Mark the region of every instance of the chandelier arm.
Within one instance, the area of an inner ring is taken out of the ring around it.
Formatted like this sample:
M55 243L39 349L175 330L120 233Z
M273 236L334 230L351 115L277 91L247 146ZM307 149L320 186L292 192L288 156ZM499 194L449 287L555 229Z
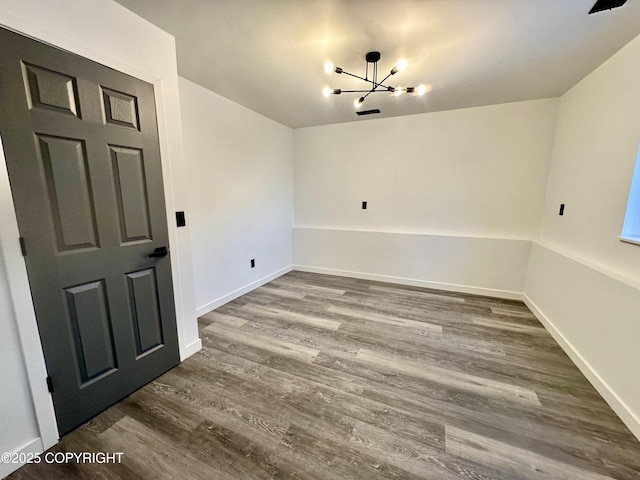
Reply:
M359 103L361 103L365 102L364 101L370 94L375 92L377 90L373 89L371 90L362 97L362 102Z
M348 72L344 70L343 69L342 73L359 79L369 83L374 84L374 82L373 81L354 74Z
M391 77L392 74L390 72L379 84L381 85L390 77Z
M341 90L341 93L365 93L372 92L372 90L370 89L368 90ZM383 90L376 90L376 92L383 92Z
M395 89L395 87L388 86L383 84L384 83L375 83L372 89L370 90L375 91L394 91ZM378 88L381 88L385 90L378 90Z
M391 91L387 89L390 87L385 87L385 89L375 90L372 89L368 90L342 90L341 88L341 93L383 93Z

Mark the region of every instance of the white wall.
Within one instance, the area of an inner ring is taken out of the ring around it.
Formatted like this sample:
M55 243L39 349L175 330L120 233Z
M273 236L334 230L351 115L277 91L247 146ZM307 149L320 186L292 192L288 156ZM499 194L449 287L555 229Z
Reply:
M162 160L169 225L175 225L174 210L188 210L185 179L183 172L182 135L174 38L110 0L0 0L0 25L44 41L142 79L155 85ZM0 337L0 351L18 352L13 332L18 332L22 354L22 366L3 373L3 390L15 390L19 398L10 401L10 408L0 427L0 444L7 452L39 444L41 449L50 447L58 439L50 396L46 390L44 362L38 336L24 264L16 241L19 236L3 157L0 152L0 250L2 256L1 275L9 285L0 284L0 296L11 298L11 304L3 302L0 330L10 332ZM189 229L169 229L181 359L200 349L196 319ZM21 418L23 428L13 429L6 418ZM25 381L30 387L29 393L24 388ZM0 469L0 476L8 472ZM2 469L11 467L3 464Z
M533 248L525 294L530 304L600 392L640 439L640 384L637 373L640 369L640 246L619 241L632 174L640 140L640 38L639 36L573 88L561 98L540 239ZM566 203L564 216L558 216L559 203Z
M189 178L190 208L187 219L191 225L196 293L197 313L202 314L289 270L292 263L291 229L293 221L293 130L275 122L187 80L180 78L180 87L185 155ZM255 259L255 269L250 269L250 259Z
M640 270L638 263L640 247L620 242L617 238L621 233L631 181L640 142L640 36L630 43L561 98L542 228L542 241L562 250L635 280L640 280ZM558 216L559 203L566 203L564 216Z
M428 286L509 296L523 291L530 240L538 235L555 123L557 99L541 100L308 128L295 130L295 215L294 262L298 268L332 271L336 273L378 276L382 279L421 282ZM330 251L336 248L358 252L361 261L343 254L339 261ZM370 262L394 254L396 268ZM510 251L510 262L498 261L501 251ZM368 210L361 210L361 201L368 201ZM457 273L452 278L450 265L456 265Z

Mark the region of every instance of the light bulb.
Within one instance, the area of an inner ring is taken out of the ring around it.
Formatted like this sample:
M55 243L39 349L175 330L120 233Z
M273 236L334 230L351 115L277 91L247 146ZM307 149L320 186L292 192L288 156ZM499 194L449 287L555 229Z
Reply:
M334 66L332 62L328 61L324 64L324 69L327 74L329 74L333 72L334 70Z
M423 84L424 85L419 85L416 92L418 95L422 95L431 91L432 91L432 85L430 84L425 85Z
M323 94L325 97L329 97L331 95L332 91L333 90L329 87L324 87L323 92Z
M396 96L400 96L403 92L404 94L404 89L401 87L397 87L396 89L395 87L394 94Z
M354 101L354 106L357 108L359 108L363 102L364 101L364 97L360 97Z
M397 70L400 71L404 70L407 66L407 60L405 59L399 59L396 65Z

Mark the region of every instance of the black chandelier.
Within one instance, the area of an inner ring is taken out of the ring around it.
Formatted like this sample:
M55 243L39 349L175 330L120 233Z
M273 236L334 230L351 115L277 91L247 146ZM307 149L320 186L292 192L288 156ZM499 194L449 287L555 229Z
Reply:
M339 67L334 66L331 62L325 63L325 71L328 73L336 72L335 73L348 75L359 79L371 84L371 88L367 90L353 90L333 89L329 87L324 87L323 94L328 97L333 94L338 95L344 93L361 93L365 94L355 100L354 104L356 108L360 106L369 95L373 93L390 92L395 94L396 96L405 93L411 93L419 95L426 93L428 89L426 85L421 85L417 87L393 87L384 83L392 76L406 68L407 62L403 59L399 60L386 76L380 81L378 81L378 63L381 57L380 51L372 51L365 54L366 66L365 75L364 77L350 73ZM371 65L371 78L369 78L370 63Z

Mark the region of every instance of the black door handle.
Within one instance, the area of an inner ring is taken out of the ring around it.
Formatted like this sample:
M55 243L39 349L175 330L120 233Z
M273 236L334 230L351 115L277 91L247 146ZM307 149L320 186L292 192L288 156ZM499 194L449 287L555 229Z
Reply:
M168 251L167 247L163 246L161 247L155 248L153 253L151 253L147 256L150 258L159 258L167 256L168 252Z

